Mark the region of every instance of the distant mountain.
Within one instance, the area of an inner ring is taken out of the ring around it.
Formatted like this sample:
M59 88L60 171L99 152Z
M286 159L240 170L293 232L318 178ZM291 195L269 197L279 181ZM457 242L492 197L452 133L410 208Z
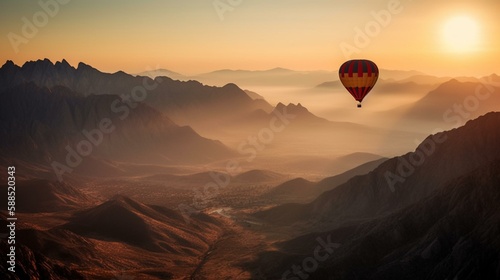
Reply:
M158 174L141 177L141 181L153 181L168 182L170 186L185 187L192 187L205 184L214 180L214 177L229 178L229 184L249 184L276 183L274 182L285 180L288 176L268 170L259 170L255 169L232 176L228 173L213 171L203 172L191 174L183 175L162 174Z
M379 72L380 72L379 77L383 79L399 81L413 76L420 75L427 75L419 71L411 70L398 70L380 69Z
M266 199L280 203L301 202L308 202L315 198L313 195L316 184L315 182L312 182L303 178L296 178L285 182L273 188L269 191L261 195L262 199Z
M315 86L315 88L328 88L326 89L335 88L339 88L343 87L343 84L338 80L334 81L330 81L324 82Z
M376 218L392 213L410 205L426 197L433 192L442 188L444 184L457 177L485 165L494 160L500 159L500 148L497 144L500 138L500 131L496 128L500 123L500 113L489 113L484 116L469 122L463 127L434 135L430 136L419 145L415 152L391 159L384 162L367 175L357 176L330 191L324 193L311 203L307 204L287 204L255 214L259 217L273 223L288 224L301 221L311 223L317 222L319 226L330 225L337 225L353 220Z
M40 87L31 82L19 85L0 92L3 102L0 103L0 119L3 123L0 132L1 143L0 152L5 156L10 156L20 159L29 159L50 164L54 161L65 163L68 154L73 153L73 161L89 162L96 158L140 162L144 163L203 162L230 156L232 152L219 142L201 137L189 127L178 126L167 117L148 106L140 103L134 108L128 107L115 95L92 95L85 97L65 87L55 86L50 89ZM76 146L86 140L86 150L82 152L87 160L77 160L76 150L83 149ZM103 168L107 164L101 164Z
M430 75L415 75L401 80L398 82L403 83L408 83L410 82L422 85L436 85L444 83L449 81L453 79L455 79L461 82L477 82L479 78L471 77L438 77Z
M344 183L355 176L366 174L374 169L387 159L385 158L379 158L375 160L367 162L340 174L326 178L318 182L313 182L300 178L296 178L283 183L273 188L268 192L261 195L263 199L274 201L281 204L286 203L306 203L310 202L326 191L331 190ZM342 161L342 157L335 161Z
M304 107L299 103L295 105L291 103L285 106L283 103L278 103L274 109L270 114L282 114L284 111L288 114L294 115L294 124L303 123L307 123L308 125L315 124L324 124L330 121L323 118L317 116L311 113L308 109Z
M278 67L273 69L252 71L248 70L233 70L225 69L197 75L190 77L204 83L222 86L227 83L235 83L241 86L249 88L259 86L288 87L295 86L307 88L313 87L326 81L338 81L338 70L330 71L319 70L315 71L300 71L282 68ZM417 75L424 75L424 73L416 71L404 71L380 69L380 76L385 79L400 80Z
M463 82L453 79L440 85L434 90L430 92L415 103L406 107L396 110L404 113L403 120L421 120L440 123L441 125L456 126L463 124L467 120L475 118L487 112L500 110L500 95L497 94L500 92L500 77L493 75L487 80L482 80L482 82Z
M137 76L146 76L152 79L154 79L157 77L166 77L170 78L174 80L179 80L183 81L187 79L189 79L185 75L166 69L154 69L156 70L151 70L138 73Z
M329 80L333 77L338 77L337 72L327 71L297 71L278 67L267 70L231 70L227 69L214 71L193 76L191 78L195 79L204 83L221 86L228 83L235 83L246 88L252 88L256 86L292 86L311 87L324 81Z
M267 170L259 170L255 169L253 170L247 171L234 176L233 181L248 184L265 183L270 182L274 182L282 180L286 178L286 175Z
M420 97L424 94L435 88L438 84L431 83L427 84L422 82L422 84L410 79L402 81L397 81L390 79L379 79L376 85L376 88L379 95L396 94L400 95L403 94L407 95L410 94L414 95L413 92L418 91ZM330 81L319 84L314 89L339 89L344 90L344 87L340 81Z

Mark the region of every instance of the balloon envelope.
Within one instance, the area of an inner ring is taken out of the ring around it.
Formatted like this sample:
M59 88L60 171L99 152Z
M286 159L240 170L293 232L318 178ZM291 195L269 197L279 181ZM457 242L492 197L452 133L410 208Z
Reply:
M361 103L365 96L368 94L375 84L379 76L379 72L378 68L376 64L369 60L350 60L342 64L342 65L339 69L339 76L340 80L344 86L351 94L355 99L357 101Z

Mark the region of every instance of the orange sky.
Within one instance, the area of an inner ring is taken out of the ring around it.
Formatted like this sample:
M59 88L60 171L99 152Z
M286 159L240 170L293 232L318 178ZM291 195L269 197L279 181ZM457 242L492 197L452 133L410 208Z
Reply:
M298 70L336 70L342 62L350 58L369 58L385 69L416 70L439 75L468 75L479 76L500 72L500 26L497 14L500 10L500 1L494 0L460 1L396 0L349 1L345 0L287 0L267 1L263 0L121 1L42 0L48 7L45 11L37 1L0 1L1 26L0 61L12 60L18 64L46 57L54 61L66 58L73 66L82 61L104 71L113 72L119 70L134 73L153 68L164 68L185 74L194 74L220 69L270 69L278 66ZM460 15L471 19L477 26L472 47L460 52L453 51L443 31L445 24L455 17ZM348 57L346 48L357 51ZM31 24L35 26L36 32L26 26Z

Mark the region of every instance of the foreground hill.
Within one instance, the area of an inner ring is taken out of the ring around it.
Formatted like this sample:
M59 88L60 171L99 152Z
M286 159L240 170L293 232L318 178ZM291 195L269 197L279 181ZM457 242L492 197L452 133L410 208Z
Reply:
M165 252L190 255L196 255L206 249L206 241L203 233L198 232L196 228L202 226L205 233L216 232L218 224L215 220L207 216L202 217L202 220L193 220L193 224L187 224L180 212L157 206L148 206L124 196L119 196L93 208L77 213L63 228L68 229L80 235L105 240L113 240L122 242L154 252Z
M96 206L67 211L62 208L57 213L20 215L16 230L16 273L7 273L3 265L0 272L10 279L25 279L37 277L41 279L112 279L121 275L132 275L141 279L167 279L189 275L209 248L223 233L223 225L220 221L202 213L191 215L188 224L179 212L160 206L146 205L124 196L118 196ZM7 251L7 240L1 239L0 246L3 251ZM6 262L6 255L2 254L0 260Z

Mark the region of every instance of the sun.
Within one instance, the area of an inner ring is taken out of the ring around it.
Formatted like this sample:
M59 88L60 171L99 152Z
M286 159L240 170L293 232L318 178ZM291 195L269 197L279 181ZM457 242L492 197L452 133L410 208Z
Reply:
M446 21L443 27L443 39L446 50L458 53L468 53L476 51L478 47L480 38L480 30L479 25L476 20L470 17L461 15L460 16L456 16Z

